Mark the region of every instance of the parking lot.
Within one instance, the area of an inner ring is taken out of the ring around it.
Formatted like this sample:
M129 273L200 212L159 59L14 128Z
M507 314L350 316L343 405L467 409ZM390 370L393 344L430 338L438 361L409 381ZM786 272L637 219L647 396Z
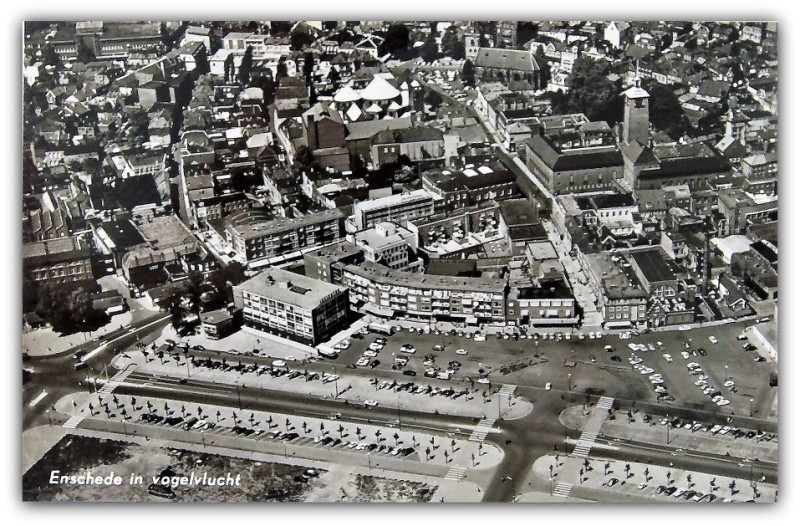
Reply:
M436 412L443 414L481 418L485 416L496 418L499 411L504 418L518 418L531 411L531 404L524 400L498 393L500 387L480 384L471 385L461 380L453 379L449 381L421 376L387 380L363 375L348 374L349 369L333 368L322 363L308 363L286 360L257 361L253 358L225 356L210 358L197 358L188 350L184 352L177 348L156 356L155 351L144 348L121 356L114 363L120 369L133 366L139 372L219 383L234 386L255 387L313 396L323 399L346 401L371 407L381 406L399 410Z
M292 447L304 447L331 453L353 453L373 456L377 460L381 457L402 459L445 466L454 463L479 469L486 469L496 465L502 457L500 450L494 446L463 439L453 434L447 435L340 420L335 414L328 419L305 417L272 412L241 410L229 407L176 401L164 398L93 394L80 412L87 419L125 423L124 433L148 434L147 428L180 431L190 431L200 438L201 443L211 445L220 437L237 437L283 448ZM248 447L258 448L252 442Z

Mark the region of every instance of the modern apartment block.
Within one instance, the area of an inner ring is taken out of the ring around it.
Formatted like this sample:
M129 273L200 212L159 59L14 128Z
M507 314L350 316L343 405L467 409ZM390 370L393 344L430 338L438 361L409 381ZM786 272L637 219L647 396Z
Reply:
M271 268L233 288L234 302L235 306L243 309L243 321L245 326L255 329L312 345L327 340L347 324L349 309L348 289L277 268Z
M225 219L225 234L228 242L236 253L242 256L248 264L294 252L304 248L322 246L343 239L345 214L337 209L331 209L297 218L286 218L267 220L260 218L252 211L246 211L233 214Z
M403 220L429 216L434 213L434 201L432 196L424 190L416 190L405 194L398 194L356 203L354 207L354 223L358 230L362 230L372 227L379 223L387 221L399 223Z
M453 320L474 324L506 320L506 306L507 284L505 279L458 277L413 273L393 270L386 266L370 262L359 265L348 265L343 267L342 284L350 288L351 300L356 306L383 317L391 317L398 313L422 319Z

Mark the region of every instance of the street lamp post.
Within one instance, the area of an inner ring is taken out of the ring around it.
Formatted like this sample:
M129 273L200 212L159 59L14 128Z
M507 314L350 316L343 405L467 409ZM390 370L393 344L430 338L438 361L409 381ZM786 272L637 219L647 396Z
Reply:
M571 373L568 373L568 391L572 392L571 391L572 389L571 378Z
M670 438L669 434L671 426L671 423L669 415L667 415L667 423L666 427L667 433L667 444L671 443L670 442Z
M50 410L48 409L46 412L48 420L49 425L52 426L52 423L50 414Z
M750 405L750 417L753 417L754 409L753 407L754 399L752 398L749 399Z
M729 378L728 377L728 365L726 365L724 366L725 372L725 382L727 382Z

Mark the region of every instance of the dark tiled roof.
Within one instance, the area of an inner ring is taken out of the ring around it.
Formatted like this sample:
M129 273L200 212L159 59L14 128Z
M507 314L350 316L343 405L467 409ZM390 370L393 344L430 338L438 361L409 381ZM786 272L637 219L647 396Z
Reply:
M534 59L533 55L527 51L505 49L487 48L479 48L475 61L475 67L481 67L532 72L539 71L539 65Z
M676 278L675 274L666 262L663 254L660 249L656 249L632 253L632 258L636 264L641 270L646 280L651 283L671 280Z

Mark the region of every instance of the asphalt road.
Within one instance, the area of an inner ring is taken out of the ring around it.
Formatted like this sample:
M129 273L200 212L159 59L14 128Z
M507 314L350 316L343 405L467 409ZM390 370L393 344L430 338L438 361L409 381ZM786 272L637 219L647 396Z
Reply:
M627 341L609 335L600 340L542 341L532 346L531 340L488 340L484 343L456 336L414 334L404 331L387 338L389 342L378 358L382 364L376 368L348 368L377 335L358 340L336 360L306 363L309 371L401 380L411 379L390 366L402 343L413 343L417 348L408 365L421 376L423 355L435 353L438 366L456 359L463 364L457 376L475 378L483 368L496 388L504 382L518 385L516 393L534 403L534 410L522 419L495 423L503 432L490 434L486 439L504 450L505 456L485 489L485 501L511 501L516 489L506 478L524 481L534 460L557 449L564 454L566 437L577 438L578 432L566 429L557 417L569 405L579 404L602 394L613 396L620 407L635 406L654 416L686 416L709 422L724 422L734 410L735 425L771 430L777 428L775 420L758 418L767 414L774 393L766 384L769 372L777 369L771 362L754 363L752 353L745 353L736 337L745 324L739 323L716 327L642 335ZM427 431L452 432L451 426L474 426L474 419L380 407L374 408L282 392L225 386L191 380L182 384L177 380L133 373L126 381L137 385L119 387L117 392L165 397L174 399L327 418L333 413L341 413L344 420L390 426L398 425ZM46 422L43 411L62 395L89 388L80 384L88 374L103 377L103 367L113 356L140 341L152 342L155 332L169 322L165 314L154 327L137 331L157 317L139 321L125 335L112 334L99 341L80 346L88 350L110 340L110 344L90 360L89 369L74 371L72 353L48 358L30 359L25 365L36 371L23 388L23 428ZM741 459L679 451L670 446L613 441L618 449L597 451L597 455L747 479L751 468ZM652 386L627 364L627 342L652 343L660 341L665 347L664 351L637 353L645 363L663 374L668 388L678 400L668 404L648 400ZM733 377L741 392L730 395L731 405L720 409L699 392L685 366L688 361L698 361L715 384ZM498 366L519 361L536 353L549 359L509 374L500 374ZM757 462L753 469L772 482L777 480L777 465ZM680 355L685 340L694 348L703 346L708 354L685 360ZM271 357L242 357L243 363L271 364ZM192 355L219 358L219 353L212 351L189 351ZM755 419L749 419L749 398L753 396ZM28 404L46 390L48 394L32 407ZM430 351L437 342L445 345L445 352ZM543 390L544 380L553 381L552 391ZM576 367L564 368L563 360L576 361ZM612 354L602 350L607 343L616 347ZM662 352L670 352L674 363L667 363ZM466 356L454 354L459 347L469 350ZM707 340L711 334L720 339L716 345ZM622 362L611 361L613 355L622 357ZM460 379L440 383L456 385ZM566 374L573 374L567 386Z

